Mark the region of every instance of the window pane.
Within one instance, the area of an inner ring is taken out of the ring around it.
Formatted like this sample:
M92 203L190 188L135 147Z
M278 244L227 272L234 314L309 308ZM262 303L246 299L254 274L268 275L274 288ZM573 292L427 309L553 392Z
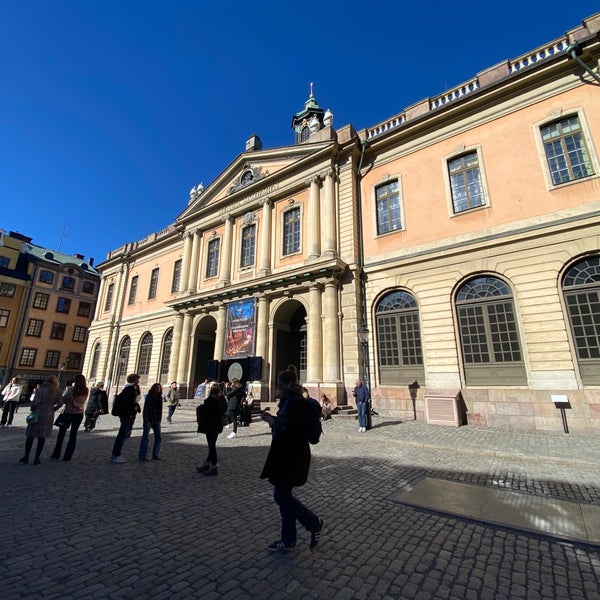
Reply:
M450 183L454 212L457 213L484 205L483 189L477 152L473 152L448 161L448 169L450 177Z
M401 216L399 190L399 185L398 181L394 181L387 184L380 186L375 190L376 198L377 226L378 235L401 229Z

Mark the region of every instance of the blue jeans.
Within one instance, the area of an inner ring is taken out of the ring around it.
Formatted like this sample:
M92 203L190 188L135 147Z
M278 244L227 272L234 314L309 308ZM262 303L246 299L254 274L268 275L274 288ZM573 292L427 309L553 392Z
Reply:
M139 453L139 459L146 459L149 442L149 435L151 428L154 434L154 440L152 456L155 458L159 457L162 439L161 436L161 427L160 422L150 423L144 423L143 432L140 444Z
M281 520L281 540L287 545L295 544L297 535L296 526L296 520L309 531L315 531L319 526L319 520L317 516L292 495L292 486L280 485L274 485L274 499L280 508Z
M116 438L113 447L112 456L115 457L120 456L124 442L130 436L132 428L132 420L129 416L125 417L121 416L120 419L120 427Z
M363 428L367 428L367 417L368 403L362 402L357 404L359 427Z

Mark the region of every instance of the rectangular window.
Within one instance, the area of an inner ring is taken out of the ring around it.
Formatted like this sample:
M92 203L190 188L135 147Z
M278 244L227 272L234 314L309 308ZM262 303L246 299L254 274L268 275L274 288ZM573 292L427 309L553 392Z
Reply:
M149 289L148 295L148 299L152 299L156 298L158 284L159 276L159 267L152 270Z
M70 291L74 290L75 283L75 279L71 277L67 276L63 276L62 282L61 284L61 288L66 290L70 290Z
M7 297L14 297L16 289L16 286L12 284L8 283L1 283L0 286L0 296Z
M9 258L4 256L0 256L0 268L8 268L9 266Z
M179 291L181 277L182 263L182 259L175 261L173 269L172 285L171 289L171 293L175 293Z
M69 352L67 356L66 365L66 369L79 370L81 366L82 353Z
M113 296L114 292L114 283L112 283L108 285L106 297L104 311L108 311L111 309Z
M40 273L39 277L39 281L45 283L52 284L54 278L54 274L50 271L45 270L41 270Z
M218 238L210 241L208 245L208 252L207 261L206 276L207 278L214 277L218 276L218 271L220 248L220 239Z
M256 229L256 225L253 224L246 227L242 230L241 255L240 266L243 268L252 266L255 261L255 251Z
M26 333L27 336L40 337L41 335L43 324L43 320L31 318L29 321Z
M82 285L82 292L88 294L93 294L95 290L95 286L94 282L84 281Z
M63 340L65 333L66 325L62 323L58 323L54 322L52 326L50 337L52 339L56 339Z
M59 297L57 304L56 312L67 314L68 314L70 310L71 300L63 297Z
M136 275L137 276L133 276L130 283L130 287L128 299L128 305L132 305L135 303L137 291L138 283L138 276Z
M49 295L41 292L36 292L33 302L33 307L36 308L45 310L47 308L49 299Z
M23 348L21 353L20 362L19 361L20 366L33 367L35 362L36 353L36 349L27 348Z
M402 229L399 185L399 181L393 181L377 187L375 191L376 199L377 227L377 232L379 235Z
M75 326L74 328L73 337L73 341L76 342L85 342L87 330L86 327L79 326Z
M7 327L10 314L10 311L5 309L0 309L0 327Z
M593 171L587 147L584 139L579 120L577 116L573 116L554 122L540 129L541 136L553 185L557 185L592 175Z
M453 208L455 214L460 213L481 206L485 205L478 153L474 151L452 159L448 161L448 168Z
M45 362L44 363L44 367L49 368L57 368L59 363L60 355L60 351L48 350L46 354Z
M91 304L86 302L80 302L79 304L77 316L89 317L91 310Z
M292 254L300 251L300 232L301 234L300 207L287 211L284 215L283 240L283 254L286 255Z

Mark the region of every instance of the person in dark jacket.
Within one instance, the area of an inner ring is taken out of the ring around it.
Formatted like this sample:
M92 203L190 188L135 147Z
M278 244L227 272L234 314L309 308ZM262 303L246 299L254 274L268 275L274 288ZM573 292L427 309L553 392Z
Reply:
M139 460L143 461L147 459L147 452L149 444L149 434L151 428L154 434L154 440L152 456L152 460L160 460L161 436L161 425L163 400L162 395L162 387L159 383L155 383L150 388L145 399L142 413L143 421L143 431L139 451Z
M240 411L242 399L245 397L245 392L242 384L240 380L235 377L231 382L231 386L229 390L226 394L227 400L227 416L234 430L227 437L231 439L237 436L238 418Z
M124 463L125 459L121 455L122 448L125 441L130 435L135 417L140 411L138 398L140 395L139 380L140 378L138 374L131 374L127 376L127 382L120 394L118 394L114 401L118 403L119 408L117 416L120 418L120 427L113 446L112 456L110 462L113 463Z
M292 495L292 488L303 485L307 481L311 457L305 422L305 400L302 394L302 388L298 385L296 372L286 369L278 375L278 388L280 395L279 408L272 427L272 440L270 449L260 477L268 480L274 487L274 500L280 509L281 519L281 538L267 547L272 551L286 550L295 547L297 535L296 520L307 530L311 532L310 548L313 549L319 541L323 528L324 522Z
M223 426L222 421L227 409L227 404L224 396L218 383L213 383L210 388L209 395L204 401L202 415L203 421L203 428L206 437L208 448L208 456L202 465L197 467L197 471L206 475L217 475L217 455L216 444L218 436L223 431Z
M95 427L99 415L108 413L108 397L106 392L104 389L104 382L99 382L92 388L85 411L84 431L88 432L92 431Z

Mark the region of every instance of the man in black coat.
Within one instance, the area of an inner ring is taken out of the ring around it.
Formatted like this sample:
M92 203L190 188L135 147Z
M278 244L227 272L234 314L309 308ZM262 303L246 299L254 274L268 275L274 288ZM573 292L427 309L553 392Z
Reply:
M112 456L110 462L113 463L124 463L125 459L121 455L122 448L125 441L130 435L135 417L140 411L140 406L138 400L140 393L139 382L140 376L137 374L131 374L127 376L127 382L121 393L116 396L114 401L117 406L113 408L113 415L119 417L120 421L120 427L113 446Z
M314 549L319 540L323 529L324 522L292 495L292 488L303 485L307 480L311 457L306 428L306 401L302 394L302 389L298 384L296 374L290 370L285 370L278 375L278 387L280 394L279 408L272 427L272 443L260 477L268 480L274 487L274 499L280 509L281 519L281 539L268 546L269 550L276 551L294 548L296 544L296 520L311 533L310 549Z

